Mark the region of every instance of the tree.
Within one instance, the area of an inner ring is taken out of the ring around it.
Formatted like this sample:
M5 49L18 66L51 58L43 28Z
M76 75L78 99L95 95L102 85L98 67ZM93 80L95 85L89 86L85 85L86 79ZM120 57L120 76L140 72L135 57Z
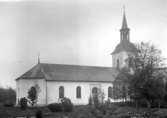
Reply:
M127 91L125 86L123 84L122 89L121 93L122 91L122 96L121 96L124 101L126 101L127 97Z
M123 86L119 83L115 82L113 88L113 93L114 97L112 98L117 99L123 99L122 96L122 91L121 86Z
M165 93L166 95L165 86L165 82L163 80L164 76L161 74L156 77L158 78L154 80L154 84L155 82L154 86L154 90L152 91L154 91L156 96L155 95L155 99L158 104L158 108L162 107L161 106L161 102L164 101Z
M156 74L154 73L160 73L156 70L161 67L162 67L164 59L164 58L161 57L161 51L155 47L155 46L148 43L143 43L143 42L141 43L136 45L138 52L135 56L132 56L128 58L128 62L131 69L132 68L134 72L133 76L129 83L129 90L130 98L136 102L136 106L140 100L145 100L147 104L148 107L150 107L152 102L159 97L159 95L158 93L163 89L161 88L156 89L157 86L156 86L159 76ZM158 92L155 92L156 91Z
M28 94L28 99L31 101L29 101L32 106L34 106L34 105L37 101L37 96L38 98L37 93L37 91L35 87L33 86L29 89Z
M14 105L16 101L16 93L14 89L10 88L0 88L0 103L3 103L6 107L6 105L9 106L14 106Z
M165 93L164 96L164 100L167 104L167 80L164 84Z

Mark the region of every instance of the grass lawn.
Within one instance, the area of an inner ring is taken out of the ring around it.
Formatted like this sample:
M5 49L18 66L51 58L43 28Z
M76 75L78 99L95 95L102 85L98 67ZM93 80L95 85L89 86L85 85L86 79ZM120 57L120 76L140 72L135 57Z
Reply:
M22 110L18 107L5 107L1 106L0 109L0 118L6 118L10 116L11 116L14 118L17 116L35 116L36 111L41 110L43 114L43 118L62 118L66 116L68 117L66 118L131 118L129 117L130 115L128 114L131 114L131 116L145 114L143 113L147 114L150 113L149 117L144 117L147 118L166 118L167 116L167 109L155 109L157 108L151 109L149 110L145 108L141 108L137 109L133 107L128 107L126 106L122 107L114 105L112 106L104 112L104 113L98 110L91 106L76 106L74 107L72 112L66 113L61 112L57 113L51 113L47 107L41 107L27 108L26 110ZM139 116L138 118L145 118L140 116Z

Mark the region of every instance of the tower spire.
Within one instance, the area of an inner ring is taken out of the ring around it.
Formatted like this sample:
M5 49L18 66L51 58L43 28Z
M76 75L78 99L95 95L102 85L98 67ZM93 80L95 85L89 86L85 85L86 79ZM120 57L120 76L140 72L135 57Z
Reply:
M120 40L121 38L120 42L125 42L130 41L129 38L129 31L130 29L128 27L125 13L125 6L123 6L123 17L122 26L120 30Z
M122 25L122 29L124 29L128 28L126 17L125 10L125 4L123 7L123 18Z

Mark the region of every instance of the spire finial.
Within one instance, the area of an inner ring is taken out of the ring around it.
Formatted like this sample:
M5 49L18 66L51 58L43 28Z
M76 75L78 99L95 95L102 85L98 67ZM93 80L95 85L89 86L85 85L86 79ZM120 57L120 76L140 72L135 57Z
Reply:
M38 64L40 64L40 52L38 52Z
M123 5L123 12L125 16L125 5Z

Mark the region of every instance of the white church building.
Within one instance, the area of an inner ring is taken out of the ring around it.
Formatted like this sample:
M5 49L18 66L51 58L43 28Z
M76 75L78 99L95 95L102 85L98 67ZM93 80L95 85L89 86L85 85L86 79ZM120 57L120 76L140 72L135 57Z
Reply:
M28 95L28 91L32 86L36 86L37 89L38 87L38 97L37 104L40 105L44 105L52 103L59 102L60 98L66 97L70 99L74 105L81 105L88 104L88 101L90 97L94 94L98 94L100 91L104 93L104 100L110 99L110 100L114 102L115 100L113 96L113 91L114 81L117 79L121 79L126 78L120 70L120 69L124 67L128 67L127 61L126 61L129 55L134 55L137 51L133 43L130 42L129 33L130 29L128 27L125 14L124 12L122 26L120 30L120 42L116 47L112 54L113 67L103 67L91 66L71 65L55 64L43 63L39 63L22 75L16 79L16 83L17 105L20 98L29 96Z

